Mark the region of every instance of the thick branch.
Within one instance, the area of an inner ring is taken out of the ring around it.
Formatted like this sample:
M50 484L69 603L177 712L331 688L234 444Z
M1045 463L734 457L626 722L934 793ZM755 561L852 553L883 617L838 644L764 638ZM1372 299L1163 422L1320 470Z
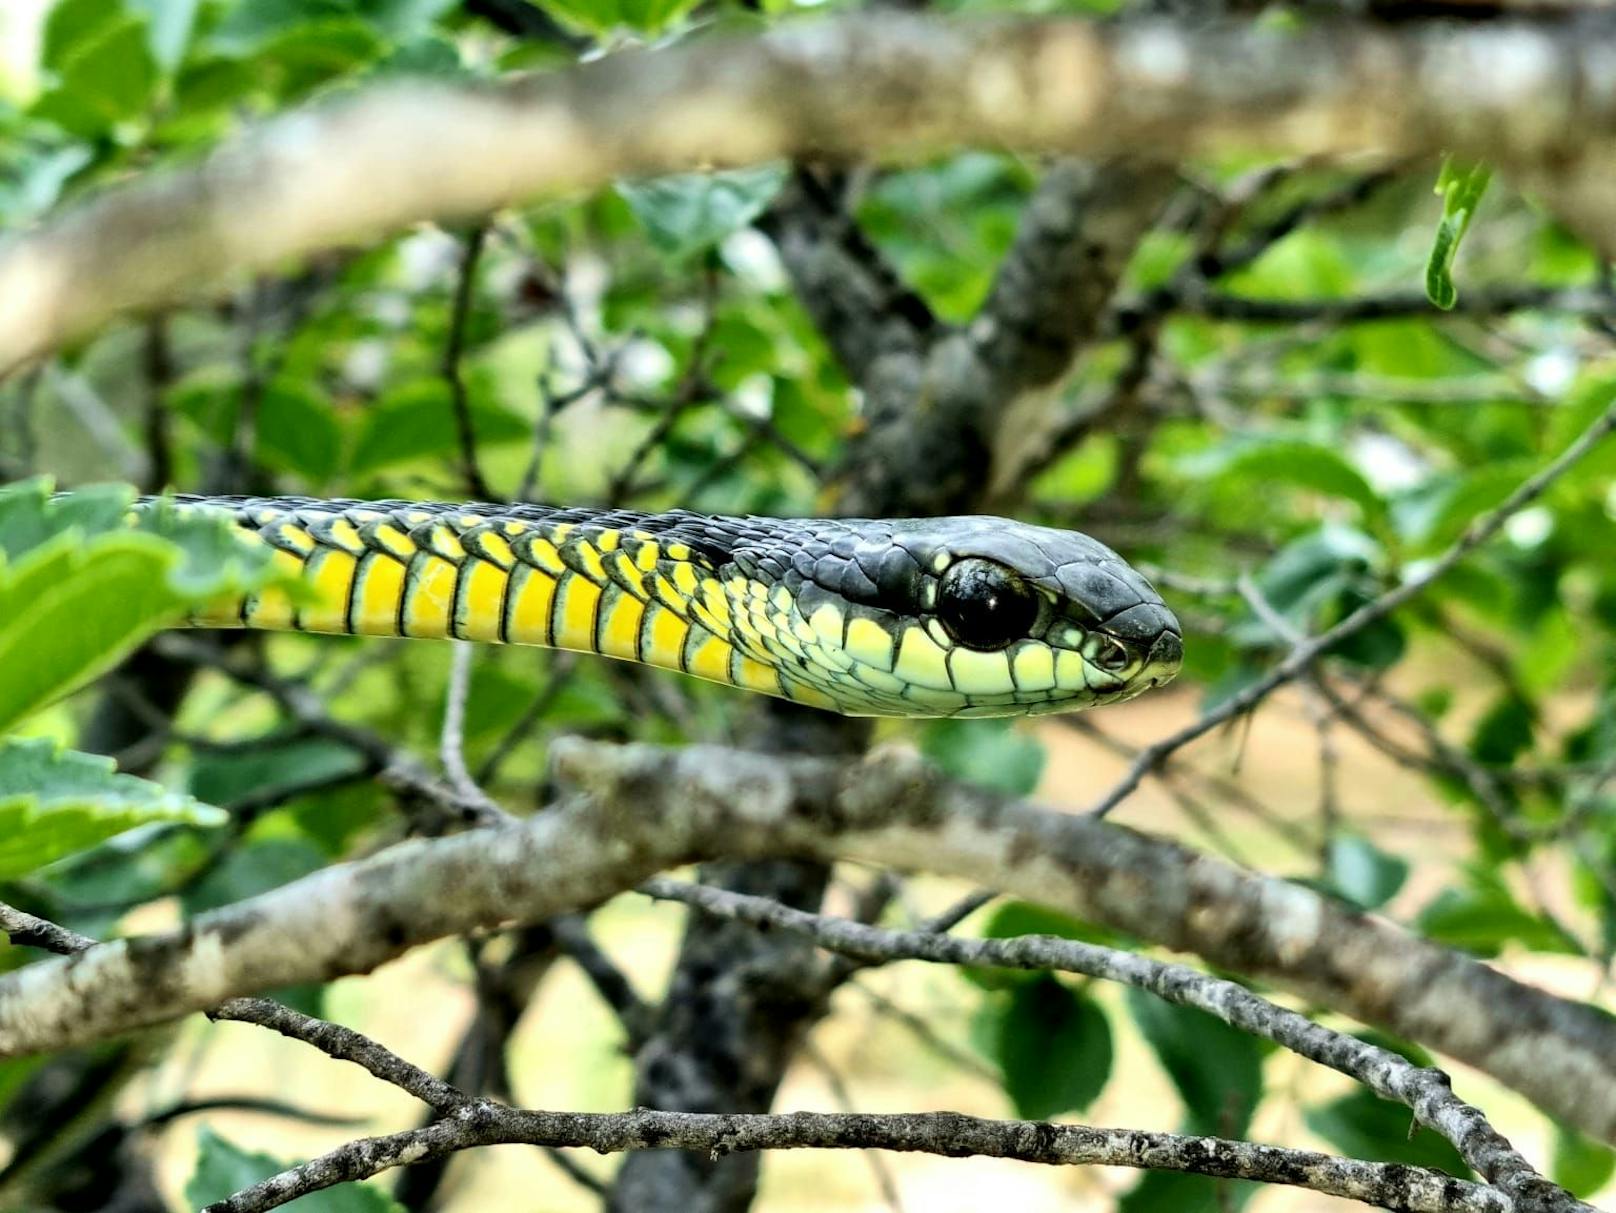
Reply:
M0 1057L82 1043L219 1003L234 994L368 970L418 943L519 920L534 921L589 905L677 864L714 856L848 858L957 876L1059 908L1286 988L1475 1065L1591 1135L1616 1140L1616 1018L1514 981L1487 966L1315 893L1101 821L1050 812L947 781L898 753L854 764L774 757L700 746L675 751L571 742L555 746L559 777L584 786L589 796L516 825L402 845L369 860L330 868L260 897L200 916L181 931L101 945L69 959L42 962L0 979Z
M1075 354L1095 335L1117 283L1143 235L1153 227L1178 178L1173 169L1157 164L1062 162L1051 168L1028 203L1014 245L999 268L992 292L970 328L973 350L992 376L1003 400L1051 385L1066 372Z
M772 238L793 281L796 294L833 350L847 377L856 383L868 379L878 358L916 358L940 326L924 301L906 286L858 226L838 195L811 171L798 169L758 225Z
M436 1109L447 1110L467 1102L465 1094L356 1031L305 1014L270 999L237 996L210 1010L211 1018L254 1024L310 1045L334 1059L354 1063L381 1080L397 1086ZM76 955L96 946L96 940L0 902L0 933L6 934L13 945L35 947L61 955Z
M1189 33L1165 22L1100 26L1067 19L963 24L887 16L786 27L754 38L691 40L658 50L620 54L558 74L491 85L391 85L271 122L193 169L136 180L10 244L0 255L0 372L94 328L118 313L174 299L227 272L260 269L327 247L371 239L421 219L472 216L546 192L592 188L617 177L790 157L846 159L908 155L968 144L1108 156L1150 151L1165 161L1224 148L1312 153L1453 151L1493 159L1549 193L1551 201L1608 255L1616 251L1616 172L1603 152L1616 131L1616 93L1603 87L1609 42L1580 25L1500 22L1481 27L1345 25L1296 33L1238 23Z

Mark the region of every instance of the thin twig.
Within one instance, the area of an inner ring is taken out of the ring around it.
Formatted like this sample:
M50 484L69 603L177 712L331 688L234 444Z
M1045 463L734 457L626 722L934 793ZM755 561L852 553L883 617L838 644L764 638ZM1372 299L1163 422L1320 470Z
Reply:
M450 784L461 795L469 799L485 796L468 769L464 752L464 727L475 648L469 642L457 641L451 647L451 660L440 739L440 760Z
M1500 531L1511 517L1542 495L1616 427L1616 404L1597 417L1562 453L1520 484L1498 507L1475 517L1451 546L1396 587L1358 608L1331 628L1294 647L1277 667L1195 722L1144 748L1126 774L1089 810L1095 816L1105 816L1137 789L1144 777L1168 759L1175 751L1255 707L1278 687L1299 677L1329 650L1409 602Z
M1068 1124L990 1120L947 1112L893 1114L707 1114L636 1110L620 1113L569 1113L520 1110L481 1101L424 1128L358 1141L281 1173L204 1209L202 1213L261 1213L312 1192L370 1177L392 1167L492 1144L519 1143L590 1148L600 1153L673 1148L716 1155L772 1149L880 1149L961 1157L998 1157L1051 1165L1105 1165L1180 1172L1292 1185L1408 1213L1512 1213L1509 1199L1495 1190L1420 1167L1366 1162L1305 1151L1214 1138Z
M478 461L476 433L462 367L468 324L473 300L476 271L487 239L488 224L480 223L471 228L466 237L454 294L447 341L442 362L442 374L450 390L463 478L470 497L476 501L493 501L494 497L483 475Z
M1358 1080L1377 1094L1409 1105L1418 1120L1451 1141L1467 1162L1516 1200L1549 1201L1528 1207L1587 1208L1542 1178L1489 1123L1479 1110L1458 1099L1442 1071L1416 1066L1397 1054L1319 1025L1296 1012L1272 1004L1234 983L1124 951L1045 935L976 940L921 932L899 932L800 911L771 900L658 877L640 886L647 895L689 904L708 914L803 933L821 946L869 961L915 959L947 964L1074 972L1143 989L1169 1001L1202 1010L1237 1028L1262 1037Z

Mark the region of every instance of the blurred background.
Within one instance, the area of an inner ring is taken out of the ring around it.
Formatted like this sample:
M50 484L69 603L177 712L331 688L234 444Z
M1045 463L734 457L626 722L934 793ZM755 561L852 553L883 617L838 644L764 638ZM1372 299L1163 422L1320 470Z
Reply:
M1095 341L996 457L992 505L1006 515L1091 532L1152 573L1187 628L1186 672L1168 690L1095 714L1036 722L880 722L877 738L912 742L955 775L1076 811L1094 803L1137 750L1239 691L1287 651L1433 558L1609 403L1616 384L1608 265L1503 181L1485 187L1453 272L1457 305L1439 310L1426 294L1431 252L1445 214L1437 163L1333 165L1230 159L1192 164L1131 256ZM432 226L214 290L209 301L126 322L0 386L0 476L185 490L461 500L468 492L453 405L467 402L481 474L501 498L803 516L833 508L837 469L865 405L800 302L770 232L775 200L807 170L773 167L619 185L449 229ZM1616 756L1610 660L1616 620L1616 447L1596 453L1431 591L1340 649L1307 681L1199 743L1122 805L1115 819L1319 888L1570 997L1612 1007L1607 978L1616 937L1616 805L1604 781ZM498 78L634 45L852 6L729 0L12 0L0 10L0 227L15 229L125 176L192 161L249 122L394 76ZM427 758L437 751L451 661L447 644L233 635L184 659L150 651L32 726L233 812L229 828L140 830L4 890L5 898L96 936L159 928L397 840L404 825L356 749L284 715L266 680L311 689L329 716ZM1453 1150L1347 1081L1197 1016L1083 981L894 964L846 984L786 1074L777 1109L961 1110L1239 1136L1464 1171ZM34 1210L183 1208L358 1135L417 1124L420 1108L355 1071L249 1026L198 1021L78 1055L0 1063L0 1206ZM374 975L285 994L441 1073L470 1048L502 1056L513 1100L548 1109L616 1110L630 1105L633 1073L622 1027L569 957L520 933L426 948ZM560 733L671 743L744 737L756 705L732 691L605 660L485 646L474 653L465 737L471 770L513 812L544 806L546 744ZM1327 1209L1326 1197L1179 1177L928 1158L798 1152L767 1159L759 1209ZM939 322L966 322L983 302L1045 166L1029 158L975 151L908 166L827 172L834 204ZM445 1175L310 1196L297 1209L584 1209L616 1162L581 1157L582 1181L539 1151L503 1146L460 1157ZM1456 1085L1534 1159L1584 1196L1605 1187L1613 1154L1462 1067ZM650 999L674 962L684 914L628 894L591 916L593 939ZM1084 924L999 901L967 921L968 933L1051 931L1127 945ZM966 890L924 878L907 885L888 918L913 923ZM942 12L1117 11L1114 4L937 0ZM873 875L840 871L828 906L846 911ZM227 653L242 677L204 668Z

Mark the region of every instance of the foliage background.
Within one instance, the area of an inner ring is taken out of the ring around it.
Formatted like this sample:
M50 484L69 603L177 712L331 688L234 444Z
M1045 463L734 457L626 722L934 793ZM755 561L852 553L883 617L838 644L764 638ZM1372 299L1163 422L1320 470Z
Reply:
M1156 570L1191 634L1186 673L1171 692L1074 722L882 724L964 778L1082 808L1122 770L1119 755L1239 691L1290 644L1235 582L1245 576L1291 629L1319 631L1434 556L1610 402L1613 377L1605 266L1530 203L1495 181L1459 256L1457 309L1439 313L1421 292L1440 205L1434 163L1378 170L1230 160L1189 166L1166 215L1133 256L1108 334L1061 385L1054 430L1028 433L1001 506L1029 520L1082 527ZM480 474L499 496L791 515L818 512L861 403L799 304L760 220L789 173L780 167L641 183L535 205L456 231L431 227L234 286L220 300L121 326L0 387L0 471L75 486L112 480L158 489L454 499L469 493L453 405L467 401ZM1591 457L1432 592L1332 655L1327 685L1358 707L1356 723L1308 687L1279 696L1127 804L1126 820L1312 883L1574 996L1601 1000L1616 938L1616 839L1604 777L1616 755L1609 652L1616 619L1616 497L1610 449ZM399 73L489 77L568 62L580 51L798 17L795 6L644 0L553 0L550 37L511 34L505 5L422 0L63 0L7 9L0 131L0 224L10 229L131 172L191 160L246 122ZM1406 1113L1269 1056L1259 1043L1170 1007L1063 980L892 970L845 993L790 1076L779 1106L938 1107L1242 1135L1463 1170L1432 1134L1406 1138ZM204 673L170 705L136 670L29 717L20 736L113 751L124 767L231 815L224 826L149 824L65 862L6 877L5 897L95 936L165 924L386 844L402 827L364 752L286 717L249 679ZM20 1207L86 1208L151 1176L172 1206L239 1185L260 1152L309 1155L348 1132L261 1111L170 1113L201 1097L272 1097L379 1127L409 1124L410 1111L241 1026L194 1025L75 1058L0 1065L12 1159L0 1192ZM476 654L464 734L471 769L514 811L543 806L545 742L561 732L671 742L738 737L752 706L733 693L607 662L515 650ZM865 235L941 319L965 321L986 296L1041 166L1012 156L976 153L854 176L853 212ZM450 664L447 645L241 636L224 649L242 667L309 686L332 716L422 756L438 747ZM629 1099L620 1029L566 965L545 976L508 1053L523 1103L611 1109ZM465 950L445 945L372 978L290 993L295 1004L365 1028L426 1065L446 1060L467 1027L473 972ZM989 1191L1030 1206L1222 1208L1251 1195L1192 1178L1036 1173L1004 1164L906 1160L890 1166L910 1207L967 1208ZM448 1208L591 1205L536 1153L462 1161ZM766 1207L881 1206L883 1178L860 1159L800 1155L770 1160ZM627 897L594 916L598 940L650 991L670 961L678 917ZM1609 1180L1611 1153L1515 1104L1501 1123L1579 1193ZM971 921L979 933L1093 932L1034 908L1008 904ZM389 1207L381 1188L308 1198L312 1210ZM1324 1207L1324 1198L1270 1190L1257 1207ZM953 890L920 882L907 912L943 904ZM946 11L1017 10L994 0L944 0ZM142 725L105 745L118 712Z

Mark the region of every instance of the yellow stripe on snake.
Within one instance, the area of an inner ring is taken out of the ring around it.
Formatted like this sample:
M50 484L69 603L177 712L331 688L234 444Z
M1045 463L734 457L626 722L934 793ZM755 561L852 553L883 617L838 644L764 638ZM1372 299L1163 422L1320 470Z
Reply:
M1108 548L1088 536L985 516L910 520L782 519L507 505L184 496L171 499L181 510L226 511L245 535L263 543L311 592L294 596L279 588L218 604L190 620L192 625L541 645L636 661L854 716L997 716L1059 712L1127 699L1174 676L1183 654L1180 626L1145 579ZM136 513L159 507L145 498Z

